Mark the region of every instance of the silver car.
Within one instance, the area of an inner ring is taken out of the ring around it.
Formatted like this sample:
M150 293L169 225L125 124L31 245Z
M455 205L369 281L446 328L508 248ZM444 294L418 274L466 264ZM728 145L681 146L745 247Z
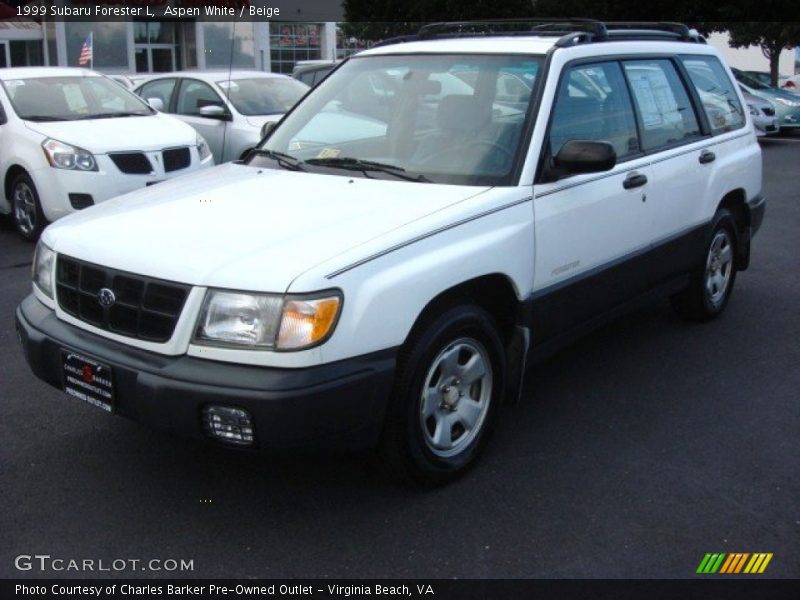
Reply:
M740 86L744 98L748 106L749 111L751 115L757 137L777 133L779 130L778 122L774 105L767 100L753 94Z
M153 77L135 89L135 93L146 100L153 108L173 115L194 127L206 140L217 164L242 158L261 141L263 127L266 123L278 121L309 89L307 85L284 75L256 71L232 70L215 71L189 71L168 73Z

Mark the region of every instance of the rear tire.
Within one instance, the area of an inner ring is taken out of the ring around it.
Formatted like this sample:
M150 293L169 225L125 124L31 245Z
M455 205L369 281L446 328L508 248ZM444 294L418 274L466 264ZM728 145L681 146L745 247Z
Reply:
M727 305L734 287L737 269L737 256L738 238L736 224L732 214L726 209L720 209L716 214L711 226L711 234L705 248L705 253L701 262L692 274L689 287L671 298L674 309L686 319L703 322L712 320L721 314Z
M493 318L481 308L471 305L460 305L444 311L414 332L400 354L394 388L381 443L381 453L396 474L407 480L427 486L443 485L461 475L475 462L486 443L503 399L505 371L505 350Z
M11 185L12 218L19 234L27 241L35 242L48 223L42 210L38 192L30 176L26 173L21 173L14 178Z

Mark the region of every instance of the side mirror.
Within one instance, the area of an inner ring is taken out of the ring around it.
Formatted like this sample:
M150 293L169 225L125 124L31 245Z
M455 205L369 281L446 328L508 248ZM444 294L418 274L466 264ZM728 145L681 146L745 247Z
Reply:
M146 99L150 107L158 111L163 111L164 107L163 100L159 98L154 97Z
M207 105L199 108L199 115L206 118L222 120L228 120L228 114L224 107L217 105Z
M268 136L276 126L276 122L266 122L262 127L260 132L262 140Z
M570 140L563 145L553 160L556 171L560 174L580 174L602 172L610 170L616 165L616 151L611 143L600 141L592 141Z

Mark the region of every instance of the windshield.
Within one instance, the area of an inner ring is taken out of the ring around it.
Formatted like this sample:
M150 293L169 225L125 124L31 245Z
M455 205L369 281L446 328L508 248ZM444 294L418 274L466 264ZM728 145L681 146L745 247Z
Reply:
M308 90L308 86L294 79L278 77L261 77L217 82L217 84L227 96L238 112L247 116L278 114L287 112Z
M762 90L767 90L771 89L771 86L766 85L757 79L740 71L735 71L734 74L737 80L744 84L753 89Z
M529 111L533 86L541 64L541 58L522 55L400 55L354 57L334 72L289 114L261 148L294 159L302 167L324 168L326 172L337 172L337 165L349 175L358 174L358 161L367 161L394 168L392 173L403 172L420 176L417 180L466 185L509 185ZM364 170L362 176L393 177L385 172ZM255 160L268 164L272 160L263 152Z
M9 97L14 110L21 119L36 121L57 121L151 115L155 112L143 101L113 81L101 76L67 76L65 77L42 77L23 79L4 80L3 84Z

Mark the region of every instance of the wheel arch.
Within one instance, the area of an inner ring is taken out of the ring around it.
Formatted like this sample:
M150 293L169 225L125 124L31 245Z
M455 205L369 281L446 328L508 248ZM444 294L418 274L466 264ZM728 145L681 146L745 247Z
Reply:
M420 312L406 337L405 343L422 327L430 320L443 311L458 304L467 303L475 304L487 311L497 322L502 337L506 343L513 332L513 328L519 323L519 316L522 303L519 299L516 288L510 277L501 273L493 273L476 277L453 286L439 293L426 304Z
M12 190L11 187L15 178L21 174L30 174L28 170L20 164L14 163L7 170L4 177L3 191L6 199L10 206L12 201L11 194Z
M726 193L720 201L716 210L725 209L729 211L733 217L736 227L736 251L737 257L736 264L737 270L744 270L748 268L750 260L751 215L747 202L747 198L746 191L742 188L737 188Z

